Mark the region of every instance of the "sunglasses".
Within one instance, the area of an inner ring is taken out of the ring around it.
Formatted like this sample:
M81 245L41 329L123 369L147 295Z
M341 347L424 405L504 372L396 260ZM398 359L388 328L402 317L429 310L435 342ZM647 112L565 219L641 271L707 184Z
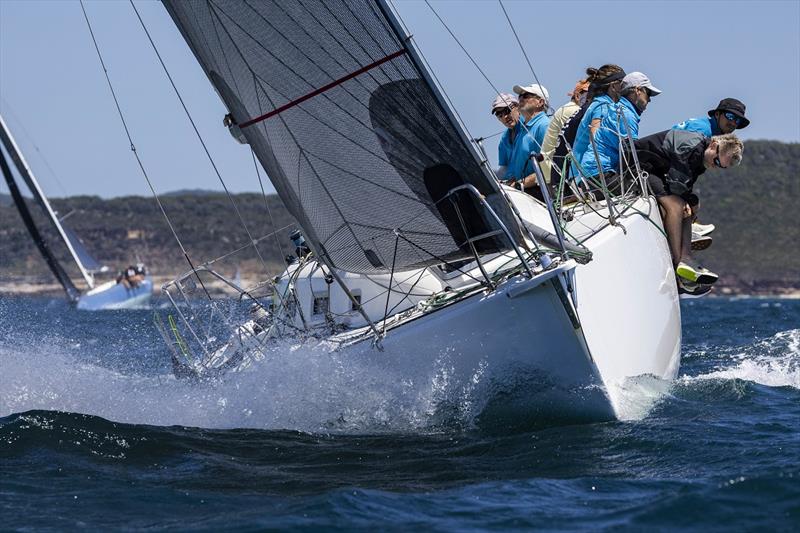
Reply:
M541 97L532 93L522 93L524 94L520 94L518 98L521 100L523 99L532 98L541 98Z
M511 107L507 107L502 109L495 112L494 113L494 114L497 118L502 119L509 115L512 111L515 108Z
M718 145L716 152L716 156L713 161L714 166L718 168L725 169L728 167L723 167L719 158L719 147Z
M731 112L726 112L722 114L726 119L735 123L738 128L742 122L742 118L738 116Z

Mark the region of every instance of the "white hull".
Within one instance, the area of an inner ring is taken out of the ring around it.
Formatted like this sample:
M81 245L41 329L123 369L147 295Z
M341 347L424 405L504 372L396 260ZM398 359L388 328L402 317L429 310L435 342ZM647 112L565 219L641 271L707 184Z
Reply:
M604 420L614 418L614 411L603 387L598 370L590 356L580 329L575 329L568 313L569 302L562 302L553 284L560 284L561 274L575 267L574 263L567 263L555 271L550 271L531 279L518 276L498 286L495 291L475 295L452 305L428 314L389 332L382 342L383 351L369 350L371 360L395 373L400 378L416 384L446 379L448 390L469 393L471 403L487 401L485 405L473 406L480 413L478 422L482 425L513 425L534 423L552 419L573 421ZM449 400L455 403L462 398L457 394Z
M444 372L450 390L472 390L472 397L485 399L479 419L488 423L515 424L557 419L571 421L602 420L630 416L624 391L627 380L641 375L667 382L677 376L680 360L680 309L671 262L654 200L640 199L620 219L621 226L609 226L601 214L590 210L576 218L568 229L572 235L578 235L594 255L586 265L570 261L529 278L519 274L503 281L492 291L483 290L432 311L418 306L433 294L443 294L446 286L457 291L476 283L470 276L424 271L397 274L392 281L395 291L389 305L402 314L391 317L380 349L372 346L368 328L339 287L325 282L321 271L314 262L296 267L292 283L307 326L324 331L327 326L324 314L315 314L314 299L324 295L345 331L325 338L341 351L376 365L415 386L441 381ZM349 288L360 297L366 311L381 328L389 277L341 274ZM253 336L253 321L240 327L229 343L214 353L212 367L218 367L236 353L249 352L245 360L260 359L264 352L257 349L275 330L265 330ZM544 207L525 194L517 193L511 195L523 218L543 228L552 229ZM510 260L509 256L486 260L494 268ZM565 289L570 283L573 287L576 307ZM481 277L476 267L469 265L475 278ZM412 296L399 296L413 286ZM288 281L277 286L286 290ZM294 323L301 326L298 313ZM291 266L284 279L293 273Z
M639 376L652 376L669 382L676 377L680 366L681 336L681 321L679 301L672 263L666 240L660 232L662 225L653 199L650 213L655 213L655 221L636 214L621 220L625 228L609 226L587 242L594 254L591 262L577 267L575 284L577 290L578 312L590 349L619 417L624 417L625 398L620 394L628 378Z
M127 288L121 284L111 281L98 286L92 290L82 294L78 301L77 306L78 310L103 310L126 309L140 307L148 304L152 295L152 282L151 278L147 278L134 288Z

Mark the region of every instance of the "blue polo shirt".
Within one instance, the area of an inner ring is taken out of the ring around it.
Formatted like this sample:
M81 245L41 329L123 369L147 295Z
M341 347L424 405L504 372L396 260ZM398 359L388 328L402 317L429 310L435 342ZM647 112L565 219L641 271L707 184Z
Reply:
M548 127L550 122L550 117L547 116L545 112L540 112L525 123L528 131L526 135L530 138L529 140L531 152L538 154L541 153L541 147Z
M700 118L691 118L678 124L674 125L671 129L683 130L700 133L709 138L713 135L720 135L722 133L718 126L716 118L712 117L704 117Z
M607 114L601 121L600 126L595 135L595 140L602 169L604 174L611 172L617 172L619 168L619 143L621 138L626 140L629 129L633 139L638 139L640 115L632 103L626 97L621 97L616 109L622 110L622 116L618 116L617 112ZM595 176L599 175L594 151L589 148L585 151L580 163L586 176Z
M550 120L545 113L539 113L523 125L522 118L514 128L515 136L513 146L510 140L510 130L506 130L502 136L498 148L498 164L508 168L502 181L520 180L534 172L529 158L531 153L540 153L543 140Z
M602 119L607 115L616 113L616 104L610 96L604 94L593 99L581 121L576 133L575 140L573 144L573 155L577 161L581 161L590 144L589 136L590 134L590 126L593 120L598 119ZM577 177L579 182L580 174L573 163L572 175Z

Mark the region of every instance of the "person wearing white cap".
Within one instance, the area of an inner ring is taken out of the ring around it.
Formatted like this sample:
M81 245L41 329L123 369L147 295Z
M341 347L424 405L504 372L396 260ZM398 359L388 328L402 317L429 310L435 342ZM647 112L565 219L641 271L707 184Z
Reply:
M514 160L515 145L521 142L524 133L520 133L522 129L520 122L520 115L518 105L518 100L515 94L501 93L494 98L491 105L491 113L508 129L503 133L498 146L498 157L499 169L495 172L501 181L507 180L508 168L512 164L519 165L520 163ZM520 162L524 166L524 161Z
M541 149L546 131L550 121L545 112L548 108L549 94L546 88L538 84L532 84L527 86L514 85L513 90L519 97L519 107L524 133L524 142L520 144L518 157L524 158L525 164L522 168L515 169L515 173L508 178L516 185L520 185L531 193L537 195L536 179L530 158L531 154L541 154Z
M631 72L623 78L620 98L618 104L619 113L610 113L604 116L594 137L597 155L591 145L584 153L580 163L585 176L593 177L599 175L598 160L603 173L609 185L617 185L610 175L619 172L619 154L620 140L625 144L629 133L634 140L638 139L639 121L651 98L663 92L654 86L646 75L640 72Z

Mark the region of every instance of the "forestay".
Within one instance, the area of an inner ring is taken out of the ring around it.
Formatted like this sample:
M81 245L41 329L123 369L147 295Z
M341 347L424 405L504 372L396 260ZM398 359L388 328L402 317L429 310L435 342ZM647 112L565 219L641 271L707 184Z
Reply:
M384 4L368 0L256 0L163 0L166 7L260 161L284 203L303 228L313 247L339 269L360 274L404 270L467 256L471 252L453 207L437 203L452 186L474 184L516 236L517 226L507 203L502 200L497 184L486 171L419 66L407 40L401 36ZM467 206L467 233L497 228L482 206L476 203ZM478 244L479 253L509 248L507 240L495 236Z

